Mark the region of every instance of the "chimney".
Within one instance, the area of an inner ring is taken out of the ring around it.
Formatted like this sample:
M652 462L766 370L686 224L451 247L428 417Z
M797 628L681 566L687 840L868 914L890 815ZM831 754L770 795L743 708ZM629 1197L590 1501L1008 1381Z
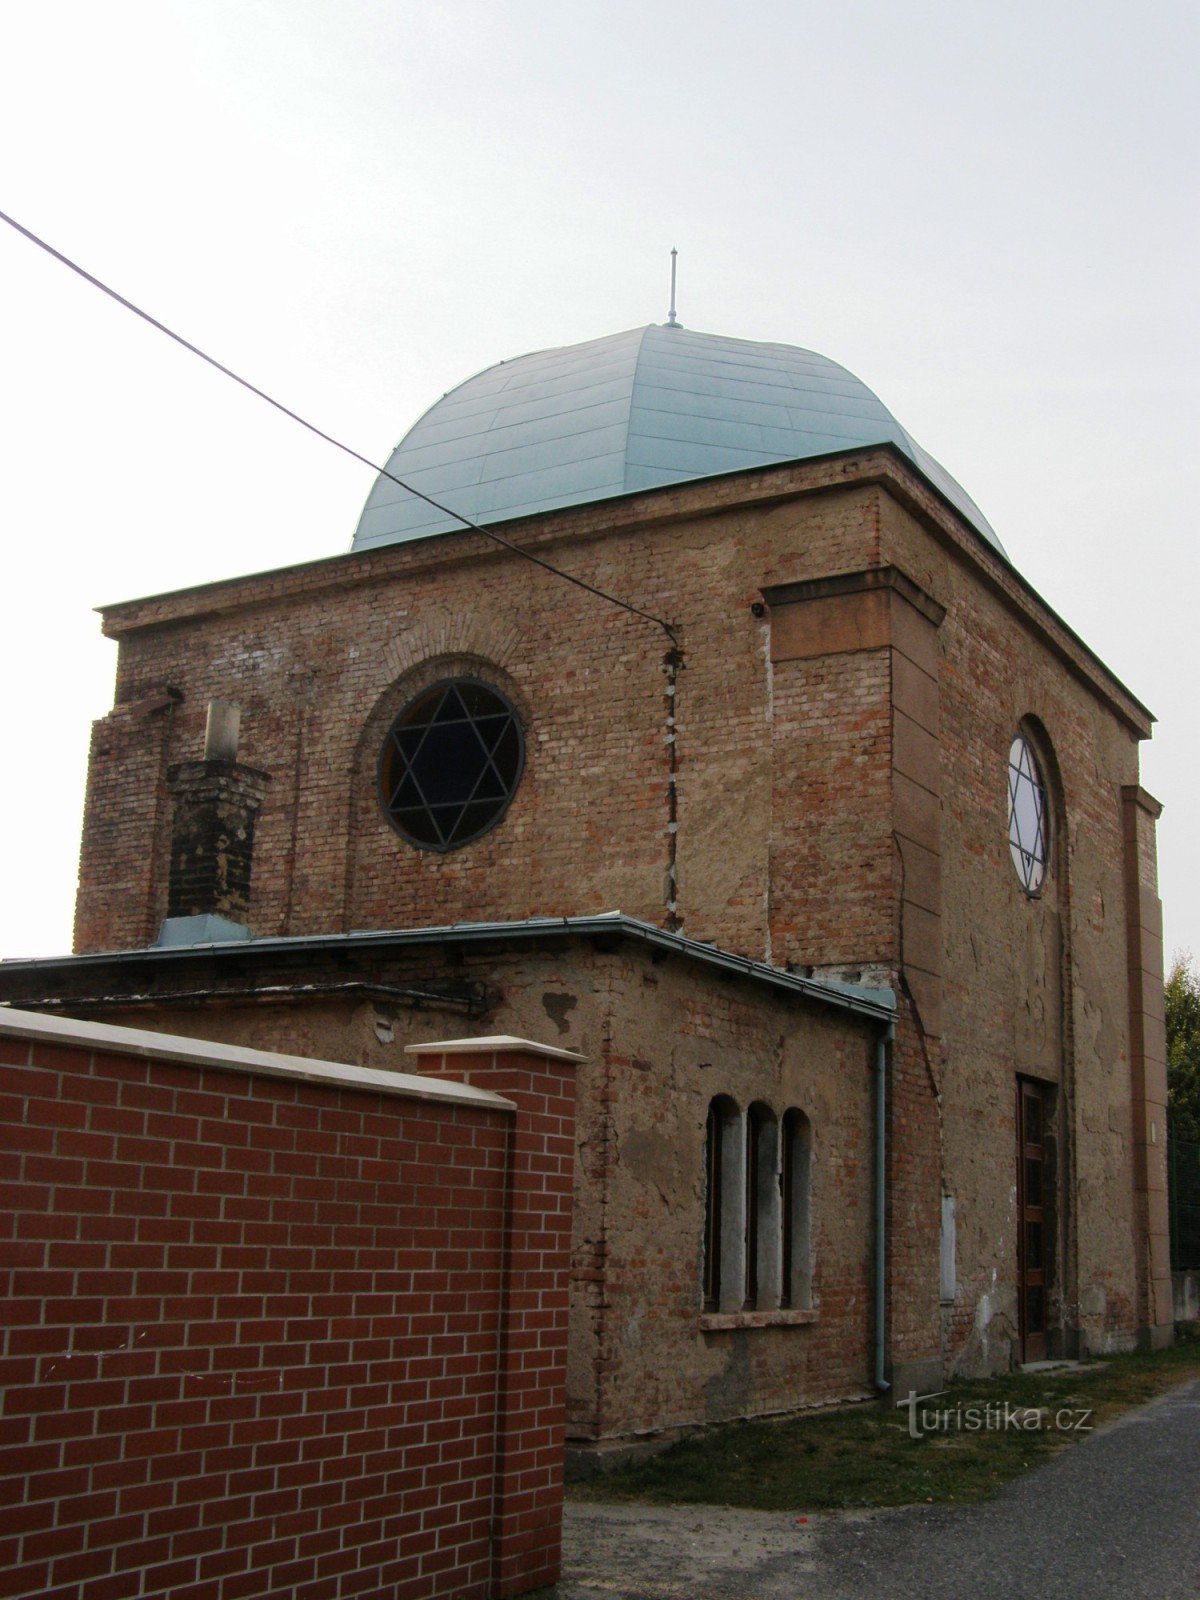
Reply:
M168 783L175 800L168 888L168 909L158 940L160 946L249 939L248 917L255 822L269 783L269 775L237 761L241 709L234 704L213 700L208 707L203 760L179 763L168 769Z

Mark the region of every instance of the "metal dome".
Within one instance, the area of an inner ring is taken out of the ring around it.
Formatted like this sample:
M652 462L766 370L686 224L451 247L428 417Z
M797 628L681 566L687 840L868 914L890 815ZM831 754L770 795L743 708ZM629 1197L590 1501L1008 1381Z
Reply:
M1003 547L981 512L959 484L915 442L872 391L839 364L801 348L701 334L678 326L651 325L580 344L537 352L489 368L441 397L407 433L388 460L387 470L476 521L487 524L699 478L889 442L897 446L975 529L1003 555ZM455 530L462 525L380 475L368 497L352 543L355 551Z

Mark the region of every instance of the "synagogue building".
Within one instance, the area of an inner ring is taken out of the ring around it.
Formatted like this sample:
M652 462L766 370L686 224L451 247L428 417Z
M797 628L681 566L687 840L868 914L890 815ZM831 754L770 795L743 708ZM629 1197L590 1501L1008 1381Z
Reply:
M979 508L862 382L831 360L796 347L702 334L669 323L503 361L446 393L406 434L370 493L348 554L105 608L102 627L120 645L115 702L92 739L73 956L0 967L0 997L19 1007L397 1072L420 1072L422 1044L508 1035L577 1053L578 1135L569 1298L568 1444L585 1454L704 1424L1005 1370L1017 1362L1165 1344L1173 1322L1167 1245L1161 927L1154 854L1157 805L1138 780L1151 714L1025 581Z

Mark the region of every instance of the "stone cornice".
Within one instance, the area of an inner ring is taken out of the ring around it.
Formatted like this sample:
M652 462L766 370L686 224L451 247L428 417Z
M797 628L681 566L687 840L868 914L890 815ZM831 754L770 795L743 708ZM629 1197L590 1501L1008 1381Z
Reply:
M759 506L768 506L845 487L881 486L963 562L1077 677L1095 691L1140 739L1149 737L1154 717L1002 555L971 528L896 447L886 445L689 481L504 523L505 538L545 557L553 547ZM124 635L276 603L301 602L311 597L507 557L501 547L488 548L479 534L467 530L425 538L101 607L104 634L117 640Z
M1135 806L1144 811L1152 818L1156 820L1161 816L1164 805L1140 785L1128 785L1122 787L1121 794L1124 802Z
M946 615L945 607L930 596L897 567L888 565L823 576L811 579L763 587L760 592L767 604L773 607L855 593L892 589L937 627Z

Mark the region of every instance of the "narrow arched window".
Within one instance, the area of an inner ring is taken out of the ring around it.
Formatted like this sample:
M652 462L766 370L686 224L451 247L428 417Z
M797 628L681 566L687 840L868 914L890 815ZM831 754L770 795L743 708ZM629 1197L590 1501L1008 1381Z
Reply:
M703 1302L705 1310L713 1311L719 1307L721 1286L720 1251L722 1179L721 1140L719 1101L715 1100L710 1104L707 1115L705 1150L705 1206Z
M780 1202L778 1122L771 1108L760 1102L751 1105L747 1118L746 1159L746 1277L744 1305L746 1309L769 1309L778 1307L780 1292Z
M739 1309L744 1299L745 1153L741 1113L733 1100L721 1094L711 1101L707 1114L705 1152L705 1212L703 1301L706 1311Z
M1047 788L1040 763L1030 740L1022 733L1018 733L1011 743L1008 760L1008 817L1010 854L1019 880L1026 894L1034 897L1041 890L1047 873L1050 851L1050 810Z
M785 1113L782 1128L781 1204L782 1214L782 1263L781 1306L793 1309L812 1309L811 1214L811 1126L803 1112L794 1108Z

